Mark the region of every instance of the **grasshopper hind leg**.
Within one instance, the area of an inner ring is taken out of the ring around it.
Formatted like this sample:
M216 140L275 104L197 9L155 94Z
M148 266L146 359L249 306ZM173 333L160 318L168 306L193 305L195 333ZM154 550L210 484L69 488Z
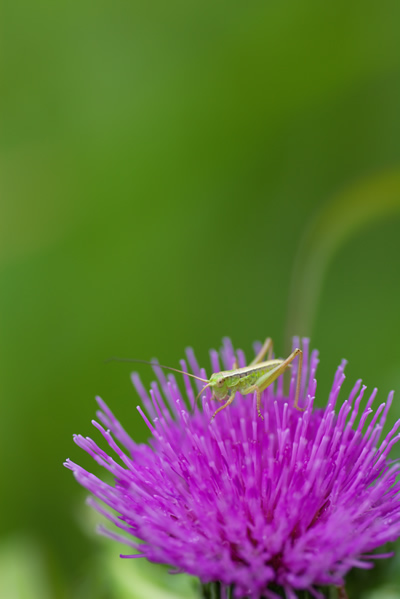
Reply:
M287 359L282 362L275 370L274 368L274 374L270 377L270 382L273 382L276 378L284 373L286 369L290 366L294 359L298 356L299 359L296 379L296 383L294 404L294 408L299 411L305 411L306 408L299 407L299 401L301 384L302 372L303 358L303 354L302 349L296 348L290 355ZM261 388L265 388L269 383L269 380L265 385L261 386Z
M261 413L261 392L257 387L256 391L257 399L257 404L256 402L258 416L263 420L265 419Z
M301 350L297 349L293 353L297 352L299 356L299 361L297 375L296 388L295 395L294 408L300 411L305 411L305 408L300 408L298 404L300 392L301 380L302 371L303 359L303 353Z
M267 338L264 343L260 350L253 360L250 362L249 366L255 365L261 363L263 360L266 354L268 353L268 360L272 360L272 355L273 343L271 338Z
M303 411L306 409L298 407L299 401L301 381L303 357L302 350L296 348L287 359L282 361L278 366L267 372L254 384L246 390L246 394L256 391L257 395L257 405L258 415L261 416L260 407L261 393L279 377L283 374L297 356L299 357L298 372L297 370L294 404L294 408L299 411Z

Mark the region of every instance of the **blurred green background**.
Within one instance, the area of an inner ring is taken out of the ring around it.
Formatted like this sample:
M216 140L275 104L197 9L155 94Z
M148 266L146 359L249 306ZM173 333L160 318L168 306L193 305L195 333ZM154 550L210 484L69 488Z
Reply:
M130 365L103 363L111 355L151 359L177 366L185 347L192 344L202 364L208 364L208 348L217 347L225 334L250 355L253 341L271 335L280 356L288 350L285 334L307 333L320 351L319 402L323 405L337 365L342 357L349 359L344 394L360 376L370 388L378 385L382 402L391 388L400 390L400 213L400 3L394 0L323 3L315 1L213 2L7 1L2 4L0 171L0 445L2 484L0 496L0 580L9 580L1 597L168 597L167 591L139 590L139 569L147 581L147 566L118 559L119 547L89 534L97 520L83 504L85 495L61 464L67 456L98 472L87 456L72 444L71 433L94 434L90 422L95 412L94 394L102 395L137 441L145 441L147 435L135 407L138 401L129 379ZM395 568L389 563L368 576L368 588L384 581L392 598ZM136 575L136 591L120 591L111 582L118 567L120 579ZM392 424L400 415L398 394L390 416ZM143 379L149 383L152 374L142 367Z

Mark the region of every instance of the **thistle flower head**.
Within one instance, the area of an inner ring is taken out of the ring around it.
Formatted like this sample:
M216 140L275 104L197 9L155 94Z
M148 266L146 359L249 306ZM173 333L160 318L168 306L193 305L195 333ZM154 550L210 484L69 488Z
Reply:
M89 503L124 532L124 536L108 531L101 531L135 548L129 557L142 556L153 562L169 564L177 570L197 576L204 583L219 581L224 588L233 585L235 597L277 598L273 590L277 585L284 590L288 599L294 599L298 590L306 589L315 597L323 597L317 587L343 584L346 573L353 567L371 568L374 549L400 536L400 496L399 465L388 460L389 451L399 438L399 420L380 445L379 439L392 399L372 410L376 389L366 399L364 386L358 380L347 399L337 408L338 395L344 379L344 361L338 368L325 409L315 409L317 351L308 356L308 340L303 340L304 362L301 383L301 405L306 408L303 413L294 408L296 365L292 369L290 392L284 395L282 377L262 393L262 419L258 417L254 398L237 394L232 405L225 409L210 423L216 405L209 389L205 390L200 408L190 412L196 394L188 377L184 376L185 396L179 390L175 377L155 368L158 380L147 394L137 374L131 376L146 412L138 408L151 433L148 446L135 443L99 397L98 422L92 421L108 445L107 453L89 438L76 435L74 441L114 476L114 484L108 484L67 459L66 466L72 469L77 480L103 503L90 498ZM230 369L236 357L230 341L225 339L221 353L211 352L212 370ZM187 358L194 374L207 379L205 371L198 367L192 350L188 350ZM245 365L244 354L239 350L236 355L240 367ZM187 364L181 361L182 370L187 371ZM199 392L202 383L195 381Z

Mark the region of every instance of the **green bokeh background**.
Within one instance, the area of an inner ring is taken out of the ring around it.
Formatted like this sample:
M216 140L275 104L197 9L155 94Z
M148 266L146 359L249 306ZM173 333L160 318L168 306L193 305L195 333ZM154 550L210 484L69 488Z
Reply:
M186 345L192 345L202 363L207 364L209 347L217 347L225 334L250 355L253 340L273 336L278 354L284 355L289 301L302 291L291 285L294 266L309 225L347 190L400 168L400 3L394 0L323 3L315 1L219 2L116 2L8 0L2 6L0 169L0 455L2 479L0 498L0 571L12 572L11 564L17 564L14 579L37 576L25 595L10 585L7 597L135 597L111 585L116 567L124 577L147 569L118 559L119 547L89 535L96 522L83 505L85 494L61 465L66 456L98 471L72 442L71 433L94 434L89 423L95 412L94 394L101 394L137 440L144 441L147 435L135 407L138 401L130 382L128 365L103 364L109 355L152 358L177 367ZM319 376L320 404L324 401L336 367L343 356L349 360L345 390L360 376L370 388L378 385L382 402L391 388L400 390L400 217L394 208L381 218L374 218L342 242L326 269L322 290L307 331L322 355ZM367 587L385 583L388 597L395 597L396 571L390 564L369 575ZM291 334L303 333L301 318L290 322ZM400 416L398 398L391 412L391 424ZM149 383L152 374L142 367L143 379ZM378 188L372 201L382 201ZM151 593L137 590L138 599Z

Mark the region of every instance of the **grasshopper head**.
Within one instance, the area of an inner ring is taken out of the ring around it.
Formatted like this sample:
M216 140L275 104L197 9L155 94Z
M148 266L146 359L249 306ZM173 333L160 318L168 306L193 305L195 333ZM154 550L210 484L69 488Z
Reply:
M211 375L209 384L213 392L213 396L216 400L221 401L228 395L228 391L229 389L226 377L225 377L224 373L220 372L221 373L215 373Z

